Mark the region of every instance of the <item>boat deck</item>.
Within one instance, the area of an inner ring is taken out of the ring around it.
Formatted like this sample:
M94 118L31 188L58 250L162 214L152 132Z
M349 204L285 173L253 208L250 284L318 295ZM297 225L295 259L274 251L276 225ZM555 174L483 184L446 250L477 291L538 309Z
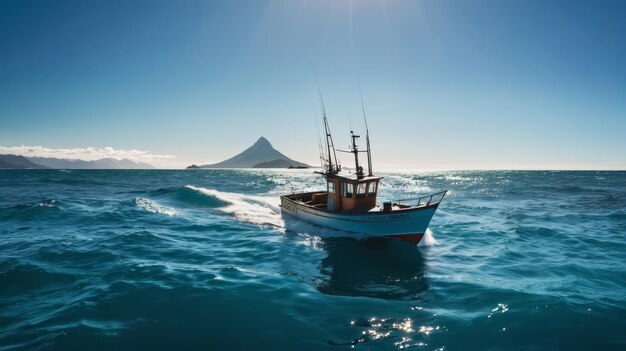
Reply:
M447 191L443 191L438 193L417 198L404 200L405 201L415 201L416 205L410 205L398 203L393 203L390 210L386 210L382 206L376 205L372 208L368 209L357 209L342 211L340 212L347 214L369 213L390 212L406 210L411 210L434 206L438 205L445 196ZM283 198L314 209L329 212L337 212L327 210L327 199L328 193L323 191L318 191L316 192L311 192L287 195L284 195Z

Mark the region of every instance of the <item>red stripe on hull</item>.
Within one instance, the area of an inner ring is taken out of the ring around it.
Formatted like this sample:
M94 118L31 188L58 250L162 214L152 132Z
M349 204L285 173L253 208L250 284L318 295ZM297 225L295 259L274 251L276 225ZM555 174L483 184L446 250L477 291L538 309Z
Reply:
M390 238L397 239L407 241L412 243L417 244L420 242L424 234L402 234L404 235L399 235L387 236L385 237Z

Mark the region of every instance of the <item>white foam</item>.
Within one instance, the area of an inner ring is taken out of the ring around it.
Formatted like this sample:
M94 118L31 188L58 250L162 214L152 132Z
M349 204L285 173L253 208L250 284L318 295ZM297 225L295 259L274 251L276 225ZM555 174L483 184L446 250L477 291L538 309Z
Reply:
M50 208L55 207L56 200L54 199L50 200L46 200L35 205L37 207L46 207Z
M242 221L254 224L263 225L269 225L284 229L284 223L280 215L279 199L274 196L258 196L235 193L223 192L217 190L198 187L187 185L184 187L218 199L228 204L217 209L223 212L232 214L237 218Z
M421 242L423 246L433 246L437 244L438 243L433 234L432 230L429 228L428 227Z
M158 204L156 201L141 197L138 197L134 200L137 206L146 210L150 212L155 213L164 214L169 216L173 216L178 214L176 210L172 208Z

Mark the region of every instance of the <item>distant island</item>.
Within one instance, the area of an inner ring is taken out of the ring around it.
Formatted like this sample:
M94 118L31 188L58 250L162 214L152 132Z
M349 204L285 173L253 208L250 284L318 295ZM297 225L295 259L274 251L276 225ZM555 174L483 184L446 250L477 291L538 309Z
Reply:
M42 169L49 168L42 165L37 164L33 162L22 156L16 155L0 155L0 169Z
M221 162L215 164L203 165L199 166L195 165L191 165L186 169L211 168L308 168L312 167L304 163L293 160L289 158L274 148L266 138L260 137L253 145L237 155Z
M39 157L28 157L17 155L6 155L0 155L0 169L152 169L153 167L147 163L137 162L127 159L122 159L106 158L90 161L75 159L66 159Z

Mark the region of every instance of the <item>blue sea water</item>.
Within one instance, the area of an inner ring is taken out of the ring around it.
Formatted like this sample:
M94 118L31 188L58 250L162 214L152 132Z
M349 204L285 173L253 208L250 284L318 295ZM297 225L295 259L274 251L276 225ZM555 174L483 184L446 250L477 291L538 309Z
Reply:
M381 200L405 198L445 189L451 190L431 222L430 230L419 247L400 241L363 241L341 238L341 233L301 223L291 223L288 231L280 214L278 195L322 187L322 179L307 170L210 170L184 171L0 170L0 350L127 350L150 349L220 350L626 350L626 172L471 171L455 172L382 172Z

